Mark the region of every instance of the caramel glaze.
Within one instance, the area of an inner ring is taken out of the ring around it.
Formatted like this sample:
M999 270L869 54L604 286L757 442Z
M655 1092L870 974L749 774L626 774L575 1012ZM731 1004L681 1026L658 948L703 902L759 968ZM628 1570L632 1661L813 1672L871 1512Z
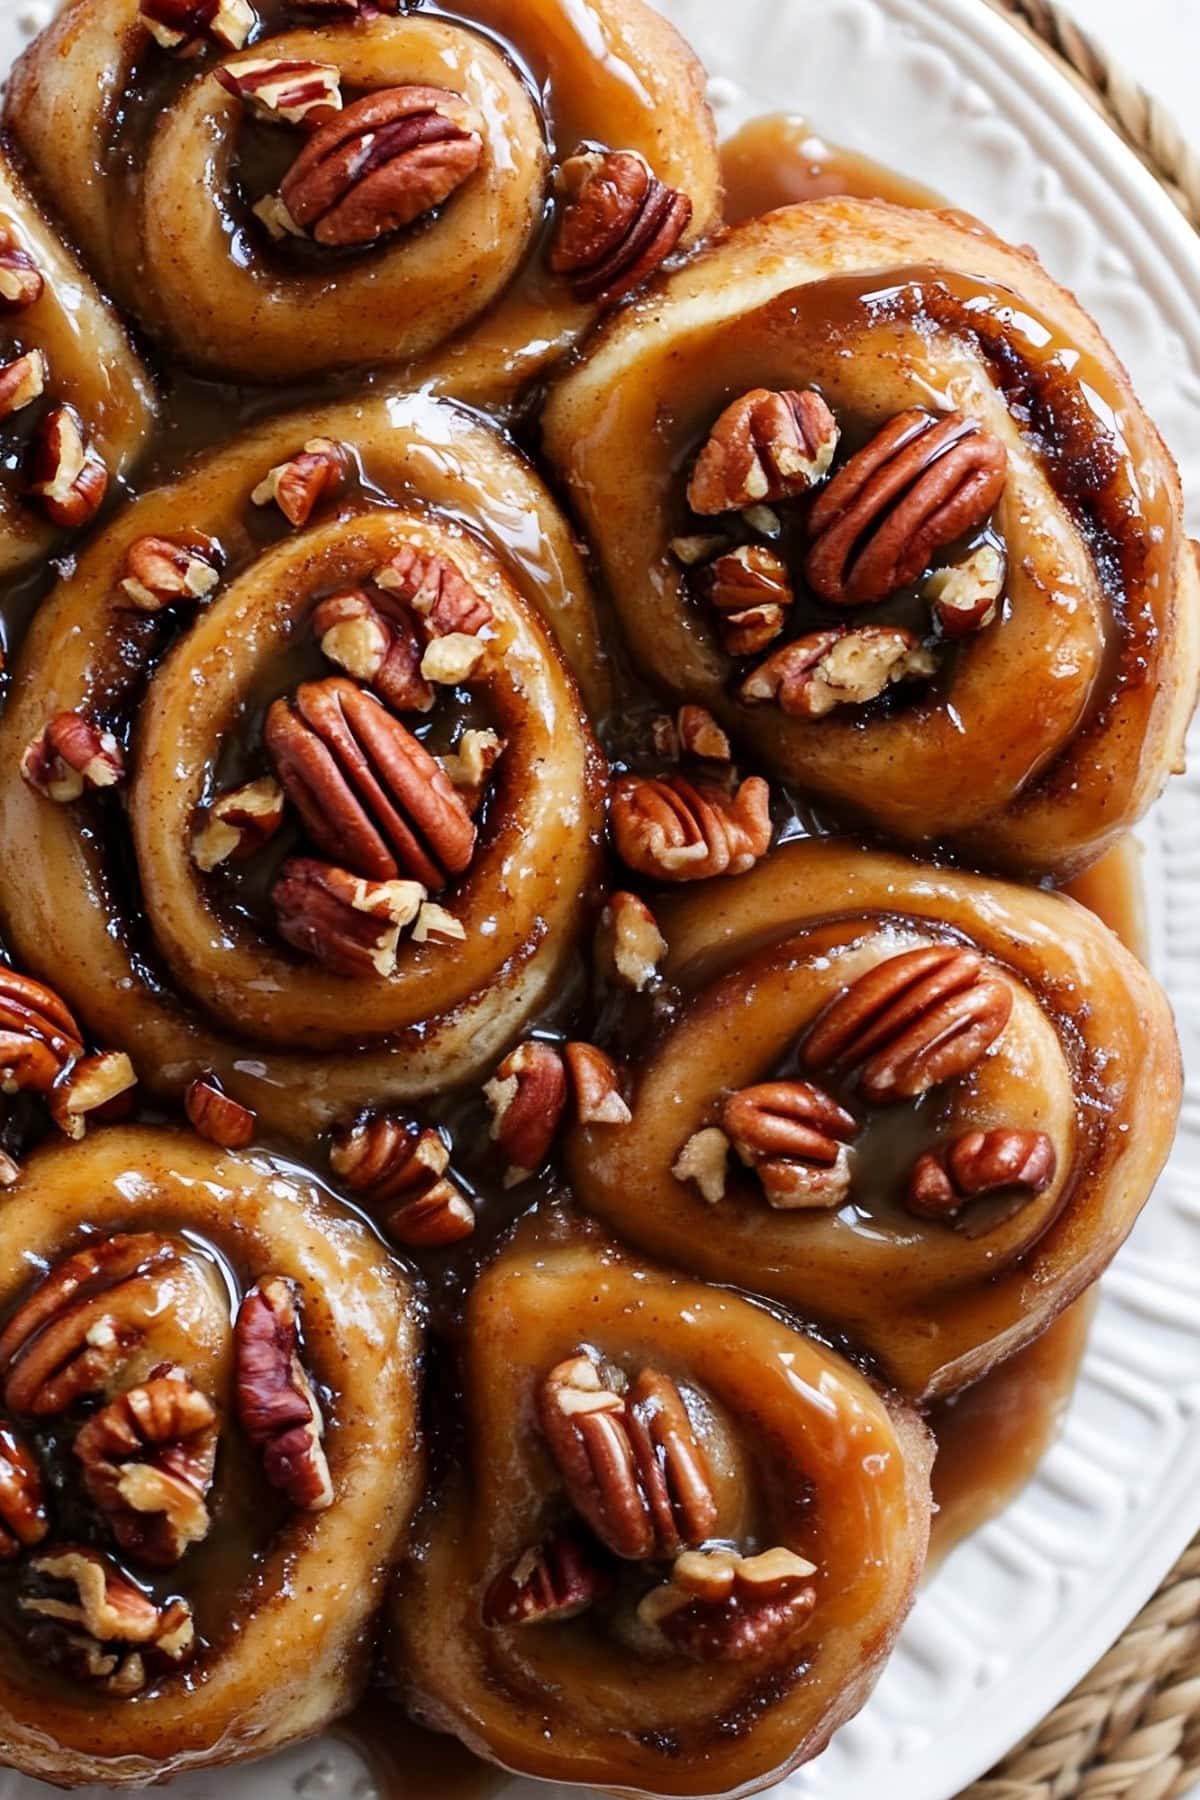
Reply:
M779 113L753 119L722 145L721 159L725 190L725 219L731 225L785 205L841 195L883 200L899 205L922 208L942 208L946 203L928 187L859 153L823 138L802 116Z

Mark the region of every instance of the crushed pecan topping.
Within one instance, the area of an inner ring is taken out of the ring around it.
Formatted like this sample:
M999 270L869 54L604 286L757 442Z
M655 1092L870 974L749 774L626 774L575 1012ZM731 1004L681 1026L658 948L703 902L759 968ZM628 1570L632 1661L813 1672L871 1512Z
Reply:
M420 908L411 933L414 943L466 941L466 927L447 909L430 901L424 901Z
M126 553L120 579L121 592L132 607L145 613L155 613L178 603L198 603L210 598L219 584L222 553L220 545L209 536L199 533L181 534L169 538L148 536L132 542Z
M295 857L284 862L271 892L278 931L286 943L336 973L350 978L389 977L395 970L401 930L418 918L426 890L417 882L403 880L375 882L315 859Z
M239 50L244 46L257 23L257 15L248 0L140 0L139 13L142 22L160 47L182 56L194 55L208 43L227 50Z
M806 635L775 651L742 682L738 695L748 704L776 703L786 716L807 719L822 718L838 707L868 704L896 684L930 677L937 671L937 661L912 632L902 627L869 625L850 629L835 628Z
M720 1108L720 1125L743 1164L755 1171L770 1206L781 1210L837 1207L851 1190L847 1146L857 1133L856 1119L821 1089L805 1081L775 1081L748 1087L725 1097Z
M609 306L644 283L673 252L691 220L691 198L658 180L643 157L630 151L588 151L575 154L562 165L559 178L562 207L550 261L553 272L566 276L579 299Z
M621 890L612 895L601 918L597 946L597 959L601 967L620 983L636 992L645 992L656 983L660 964L666 955L668 947L651 909L637 895Z
M1043 1192L1054 1180L1058 1158L1052 1141L1046 1133L1012 1128L969 1131L950 1142L922 1155L913 1168L907 1192L907 1208L918 1217L933 1219L954 1219L970 1200L1009 1191L1031 1197Z
M299 1323L292 1283L280 1276L262 1279L243 1299L235 1327L236 1374L238 1413L244 1431L260 1452L267 1482L284 1492L297 1509L314 1512L327 1509L333 1502L333 1486L323 1445L324 1423L321 1409L300 1357Z
M18 1605L29 1620L29 1645L46 1663L80 1682L96 1685L117 1697L128 1697L145 1687L155 1667L177 1667L190 1660L195 1648L194 1624L189 1606L179 1598L160 1606L124 1576L105 1556L84 1547L64 1545L43 1552L30 1560Z
M39 982L8 969L0 968L0 1091L10 1094L25 1090L46 1093L83 1052L82 1033L72 1014L58 995Z
M330 1151L330 1168L347 1190L362 1201L397 1242L410 1247L442 1247L469 1237L475 1229L474 1209L450 1173L450 1150L441 1133L392 1114L377 1114L335 1134Z
M679 707L675 723L681 754L696 760L723 763L731 762L732 754L729 739L707 708L691 703Z
M582 1042L570 1042L565 1045L564 1054L574 1093L576 1116L581 1124L627 1124L631 1122L631 1113L621 1094L619 1073L612 1059L594 1045Z
M549 1154L567 1103L568 1093L566 1067L561 1053L549 1043L528 1039L504 1058L483 1090L491 1115L490 1138L498 1146L505 1168L504 1183L507 1188L521 1183L541 1167Z
M21 774L33 788L59 804L70 804L86 792L114 788L125 776L124 756L114 735L78 712L64 711L55 716L26 748L21 761Z
M45 279L32 257L24 250L15 245L7 232L0 227L0 311L11 313L25 311L39 301L45 291Z
M450 560L406 543L373 575L376 586L400 601L420 618L429 637L436 638L458 635L475 637L493 621L493 609L487 600Z
M440 756L442 766L473 816L481 804L492 772L506 748L505 742L491 729L466 729L458 741L455 751Z
M724 1199L727 1188L728 1158L731 1145L721 1128L709 1126L695 1133L686 1140L672 1167L672 1174L680 1182L692 1182L704 1200L711 1205Z
M50 1529L50 1519L42 1476L34 1455L20 1440L9 1425L0 1422L0 1562L14 1560L22 1551L43 1541Z
M617 853L629 868L652 879L681 882L746 872L766 853L772 838L767 782L758 777L749 777L732 793L708 783L693 783L678 775L652 779L625 775L615 785L612 802L612 826Z
M272 468L251 494L251 502L259 508L275 504L293 527L300 528L309 522L319 504L337 495L351 475L354 465L352 456L345 446L325 438L315 438L307 442L301 451L287 461Z
M340 72L337 66L310 60L258 57L217 68L216 79L234 96L259 116L268 120L314 128L342 109Z
M204 1139L226 1149L239 1149L247 1147L253 1139L256 1127L256 1116L252 1111L224 1092L215 1076L210 1073L192 1081L186 1091L184 1101L186 1115L194 1130Z
M0 420L7 419L36 401L45 393L49 375L49 365L44 352L34 348L0 367Z
M20 1165L7 1152L0 1150L0 1187L13 1187L20 1178Z
M229 860L242 860L257 852L274 838L284 822L285 802L283 791L278 782L270 777L263 777L216 797L208 809L203 826L192 842L192 857L197 866L206 874Z
M131 1060L125 1052L109 1051L80 1058L47 1096L51 1117L62 1132L72 1140L82 1140L90 1123L104 1123L127 1116L132 1107L137 1078Z
M442 768L405 726L369 694L341 676L301 685L293 701L277 700L268 711L263 739L283 788L299 812L316 846L339 863L375 881L388 882L403 874L432 891L469 868L477 836L472 817Z
M949 943L895 954L860 976L820 1017L807 1040L802 1054L808 1068L860 1068L862 1090L870 1101L883 1104L915 1097L969 1072L1004 1031L1014 1003L1009 985L989 972L979 953Z
M443 204L475 172L483 157L482 125L471 108L459 95L437 88L414 85L380 90L357 101L316 130L281 183L280 198L299 229L326 246L366 245L409 224Z
M986 628L995 618L1007 575L1007 558L996 544L986 543L977 547L961 562L935 571L925 582L924 595L931 602L934 614L946 638L957 639Z
M699 578L701 591L719 615L719 628L722 644L729 655L737 657L756 655L781 635L795 597L786 565L776 551L761 545L747 545L726 552L704 567Z
M956 412L936 418L918 408L898 415L845 465L815 502L808 518L811 544L805 567L806 578L816 594L831 604L862 604L878 601L919 578L941 548L984 523L1003 492L1007 474L1007 453L1002 443L976 421Z
M669 1581L648 1593L637 1608L641 1623L662 1635L676 1652L699 1662L737 1662L755 1660L790 1649L808 1624L816 1606L816 1590L811 1581L816 1566L786 1548L777 1547L749 1558L725 1549L685 1552L676 1559Z
M103 1407L79 1429L74 1447L87 1493L106 1518L117 1544L140 1562L159 1569L175 1565L191 1545L204 1541L211 1523L206 1500L213 1479L218 1439L217 1415L213 1406L178 1367L161 1366L144 1382Z
M72 406L64 404L53 407L40 422L27 450L26 473L30 494L53 523L65 529L77 529L88 523L99 510L108 488L109 473L103 458L89 443L81 417Z
M665 1374L644 1369L628 1387L615 1371L602 1370L591 1354L581 1353L554 1367L542 1381L537 1398L539 1420L573 1506L605 1545L628 1561L672 1555L713 1535L718 1515L707 1460L678 1389Z
M391 709L398 712L428 712L434 704L435 686L421 674L422 646L407 608L385 594L370 594L361 588L336 594L319 603L313 614L313 627L323 654L335 665L374 690Z
M614 1582L612 1571L600 1562L596 1550L577 1533L560 1530L527 1551L495 1577L485 1595L482 1607L483 1624L493 1629L554 1623L575 1618L612 1593Z
M837 422L826 402L813 389L773 391L760 388L749 391L730 404L718 418L698 456L688 484L687 499L694 513L712 515L780 501L806 492L823 479L832 462L841 435Z

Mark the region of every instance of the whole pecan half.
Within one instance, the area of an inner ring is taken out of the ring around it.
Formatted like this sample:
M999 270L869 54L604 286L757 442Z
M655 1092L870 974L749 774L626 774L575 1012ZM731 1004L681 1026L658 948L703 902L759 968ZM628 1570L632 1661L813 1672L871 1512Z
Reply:
M1012 1011L1013 995L1006 982L991 974L979 953L949 943L895 954L860 976L820 1017L803 1047L803 1060L809 1068L860 1067L863 1092L873 1102L882 1104L913 1098L969 1072L1005 1029Z
M1032 1197L1044 1191L1054 1179L1058 1158L1052 1141L1046 1133L1012 1128L975 1129L919 1157L912 1171L907 1194L907 1208L918 1217L933 1219L954 1218L970 1200L1011 1190Z
M402 880L374 882L315 859L298 857L285 860L271 892L278 931L285 942L337 974L356 979L389 976L395 971L401 930L419 918L426 890L417 882Z
M659 1371L643 1370L625 1391L619 1391L616 1373L601 1369L593 1355L581 1353L554 1367L543 1380L537 1394L538 1417L573 1507L605 1545L628 1561L671 1555L712 1535L717 1519L717 1507L706 1457L676 1385Z
M850 1191L850 1172L846 1146L858 1134L856 1120L825 1091L805 1081L776 1081L751 1086L728 1095L720 1106L720 1125L743 1163L756 1172L770 1206L780 1209L831 1208L840 1205Z
M786 564L776 552L763 545L742 546L720 555L700 572L699 582L702 593L719 614L719 631L727 654L739 657L757 654L781 634L795 597Z
M672 253L691 220L691 198L658 180L643 157L630 151L588 151L575 154L562 165L559 182L562 205L550 262L555 273L565 275L578 298L608 307L643 283Z
M768 785L760 777L749 777L732 793L714 785L690 782L679 774L662 778L622 777L614 786L611 815L616 851L629 868L652 879L683 882L746 872L767 852L772 838Z
M73 530L86 524L97 514L109 486L109 472L101 455L90 445L80 414L71 406L64 404L53 407L41 420L27 450L26 475L30 494L54 525Z
M956 411L938 418L918 408L898 415L848 461L814 503L808 520L811 543L805 566L806 579L817 594L831 604L853 605L878 601L921 576L939 549L984 523L1004 491L1008 455L1002 442L976 421Z
M256 56L235 64L226 64L215 71L216 78L226 90L260 117L272 121L314 128L343 108L338 66L311 60Z
M257 22L257 15L248 0L139 0L139 17L160 47L180 55L192 55L208 42L228 51L243 48Z
M202 827L193 840L192 855L197 866L207 874L229 860L242 860L254 854L274 838L284 822L285 802L282 788L272 777L263 777L219 795L209 807Z
M342 677L302 684L293 701L277 700L268 711L263 738L278 777L317 846L345 866L376 881L389 881L403 873L432 891L470 867L477 832L466 806L439 764L399 720L393 717L374 697Z
M313 614L313 627L323 654L340 669L373 689L389 707L398 712L428 712L434 704L435 688L421 673L422 647L407 608L387 595L356 589L335 594L320 602Z
M504 1186L519 1185L542 1166L549 1154L567 1104L568 1094L566 1067L562 1054L551 1044L531 1039L517 1046L502 1061L483 1091L491 1115L490 1138L498 1146L505 1166Z
M39 349L33 349L0 366L0 420L10 418L44 395L49 377L49 365L44 352Z
M695 462L686 491L692 511L705 516L776 502L805 493L823 479L832 462L841 435L837 420L823 398L813 390L777 390L752 389L731 403L717 419Z
M24 751L21 763L22 777L37 791L59 804L70 804L88 791L101 791L115 786L125 777L124 755L114 735L77 711L64 711L54 716Z
M210 1073L191 1081L184 1096L184 1110L194 1131L207 1141L227 1149L246 1148L253 1140L257 1122L254 1112L224 1092L217 1078Z
M244 1296L235 1326L237 1413L248 1438L260 1450L266 1479L301 1510L313 1512L327 1509L334 1501L333 1485L323 1445L324 1423L321 1408L300 1357L299 1321L293 1284L283 1277L274 1276L263 1279Z
M394 1240L408 1247L441 1248L470 1236L475 1228L475 1211L449 1171L451 1151L441 1133L392 1114L377 1114L335 1133L330 1151L330 1167L343 1185L377 1217Z
M442 204L475 172L483 156L482 128L476 114L459 95L437 88L413 85L381 90L358 100L320 128L304 147L281 184L280 197L298 227L326 246L364 245L405 226Z
M45 1487L38 1464L33 1454L21 1441L8 1424L0 1423L0 1561L12 1561L23 1551L43 1541L50 1529L50 1518L46 1502Z
M10 1094L28 1089L45 1094L83 1052L82 1033L72 1014L60 997L43 984L9 969L0 968L0 1091Z
M307 442L303 449L283 463L274 466L252 492L250 501L259 508L275 504L293 527L299 528L307 524L320 503L337 495L351 475L354 465L352 456L345 446L329 439L315 438Z
M195 1645L194 1621L187 1602L179 1598L159 1606L100 1553L80 1546L62 1545L39 1553L28 1562L17 1605L29 1621L29 1647L51 1666L80 1682L96 1685L117 1697L128 1697L144 1688L154 1670L181 1666L193 1656Z
M87 1493L106 1518L117 1544L141 1563L162 1569L177 1564L189 1547L204 1540L211 1526L206 1498L212 1483L218 1442L217 1416L211 1401L192 1384L182 1369L161 1365L146 1380L94 1414L80 1429L73 1445Z
M786 716L808 719L822 718L839 706L866 705L898 683L931 677L937 671L937 660L910 630L897 626L868 625L849 629L836 628L803 636L774 652L740 684L739 698L752 705L774 702Z
M121 591L132 607L142 612L155 613L177 603L198 603L211 597L218 585L223 557L220 545L205 533L179 533L171 538L150 536L138 539L129 546L122 567L120 583Z
M29 253L16 245L7 231L0 227L0 311L11 313L26 311L41 298L45 289L45 278Z
M812 1563L781 1546L748 1558L730 1550L688 1551L676 1559L669 1581L648 1593L637 1608L641 1623L659 1632L678 1653L700 1662L738 1662L754 1660L788 1651L807 1627L816 1606L817 1594L810 1578L817 1572Z
M575 1618L611 1593L615 1584L612 1570L600 1562L596 1550L578 1533L557 1530L541 1544L529 1549L493 1579L483 1599L482 1616L485 1626L496 1628L549 1624Z

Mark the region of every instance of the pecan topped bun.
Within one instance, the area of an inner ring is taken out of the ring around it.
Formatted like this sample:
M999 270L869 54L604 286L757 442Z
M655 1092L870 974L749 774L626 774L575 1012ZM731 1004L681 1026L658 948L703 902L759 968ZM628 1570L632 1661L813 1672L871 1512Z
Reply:
M7 122L107 285L184 362L252 382L306 378L314 371L423 360L421 374L472 396L506 397L573 344L599 312L637 290L676 248L703 235L717 219L721 183L700 65L670 26L640 0L466 0L453 18L398 5L294 7L279 0L224 0L220 9L179 0L80 0L23 56L11 80ZM128 180L131 146L137 145L138 177ZM550 207L558 208L554 231L542 231ZM440 350L459 334L448 361Z
M528 1222L476 1285L467 1309L463 1367L469 1458L436 1493L424 1539L398 1582L392 1673L419 1718L456 1732L477 1752L523 1774L611 1789L677 1795L747 1791L814 1755L863 1702L912 1600L928 1537L930 1446L922 1425L903 1402L886 1401L838 1355L741 1298L636 1264L597 1235L551 1216Z
M1032 257L944 216L844 198L783 209L742 225L668 281L652 310L615 320L549 399L544 441L595 539L633 657L674 698L704 705L760 765L815 799L911 845L945 843L974 860L1024 873L1070 875L1137 820L1179 763L1200 667L1200 585L1174 466L1098 329Z
M583 924L597 863L604 782L574 669L595 712L606 704L590 598L579 556L552 502L526 464L479 420L438 399L379 399L261 428L130 507L44 606L24 649L17 696L2 724L0 911L27 968L44 972L103 1043L128 1054L151 1092L186 1102L195 1127L225 1147L243 1147L260 1127L302 1139L364 1107L431 1093L490 1070L554 990ZM129 829L136 893L109 853Z
M139 1786L195 1764L259 1753L309 1733L350 1705L367 1677L369 1619L423 1483L414 1380L419 1337L411 1288L367 1229L337 1213L312 1183L222 1154L179 1132L116 1126L78 1146L37 1150L8 1194L0 1224L3 1270L0 1343L0 1710L7 1763L51 1782Z

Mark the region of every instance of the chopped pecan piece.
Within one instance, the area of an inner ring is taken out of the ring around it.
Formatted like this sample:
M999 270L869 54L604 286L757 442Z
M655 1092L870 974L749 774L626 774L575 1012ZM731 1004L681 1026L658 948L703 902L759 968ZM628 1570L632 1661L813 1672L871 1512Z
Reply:
M426 900L421 906L413 927L412 936L414 943L465 941L467 933L464 925L448 909Z
M103 458L89 444L81 418L71 405L59 405L49 410L41 421L28 447L26 471L30 494L54 524L67 529L77 529L88 523L99 510L108 488L109 473Z
M851 1190L847 1145L857 1133L857 1121L824 1090L804 1081L777 1081L755 1085L726 1096L720 1108L720 1125L744 1165L756 1172L770 1206L780 1210L833 1208L841 1204Z
M494 1578L485 1595L482 1608L483 1623L491 1629L557 1623L577 1617L614 1590L613 1572L599 1562L596 1551L578 1534L568 1531L557 1531L539 1545L530 1548Z
M80 1058L51 1091L48 1101L51 1118L65 1135L77 1142L85 1136L89 1122L102 1123L127 1115L131 1109L137 1077L130 1059L125 1052L110 1051Z
M482 803L490 776L506 747L505 742L493 731L485 729L467 729L459 740L455 751L440 756L442 766L473 816Z
M442 768L414 736L373 697L342 677L302 684L293 701L277 700L268 711L263 738L279 779L319 849L355 871L383 883L403 874L434 891L470 867L477 832L470 814Z
M1007 453L1002 443L976 421L956 412L938 418L915 408L896 417L848 462L814 503L809 518L811 545L805 565L806 578L816 594L831 604L850 605L876 602L919 578L939 549L984 523L1003 492L1007 474Z
M1052 1141L1046 1133L1012 1128L970 1131L918 1158L911 1175L907 1195L907 1208L918 1217L932 1219L953 1219L970 1200L1011 1190L1032 1198L1046 1189L1054 1179L1057 1168L1057 1155Z
M777 1547L749 1558L725 1549L685 1552L676 1559L670 1580L647 1594L637 1609L640 1622L659 1633L680 1653L699 1662L737 1662L754 1660L789 1650L807 1626L816 1607L816 1588L810 1583L816 1566L786 1548Z
M498 1145L505 1167L504 1186L517 1186L541 1167L549 1154L568 1101L566 1066L560 1052L548 1043L529 1039L507 1055L483 1090L491 1115L490 1139Z
M186 1091L184 1099L185 1112L194 1130L204 1139L226 1149L241 1149L249 1145L253 1139L257 1123L255 1114L223 1091L216 1077L210 1073L192 1081Z
M13 1560L25 1549L42 1542L50 1530L50 1520L41 1472L33 1454L20 1440L9 1425L0 1423L0 1562Z
M676 723L681 752L686 756L699 760L726 763L731 761L732 755L729 739L708 710L701 705L685 704L678 711Z
M258 218L274 241L281 243L290 238L303 239L306 235L292 217L282 199L277 194L268 194L255 203L251 209L254 216Z
M69 1066L83 1054L81 1030L62 998L39 982L8 969L0 968L0 1091L10 1094L28 1089L47 1094Z
M794 593L786 565L776 552L763 545L747 545L725 552L700 572L700 589L720 616L719 627L722 643L729 655L738 657L758 654L781 634L794 601Z
M577 298L607 307L643 284L673 251L691 220L691 198L657 179L642 155L627 151L588 151L575 154L563 164L558 180L563 204L550 261L553 272L566 276Z
M602 916L597 941L598 960L602 968L622 984L637 992L645 992L657 982L659 967L667 952L667 942L660 932L652 910L639 897L626 891L618 891L612 895Z
M581 1124L629 1124L632 1116L621 1094L618 1070L612 1059L594 1045L582 1042L570 1042L565 1045L564 1054L574 1091L576 1115Z
M29 1644L47 1663L79 1681L93 1684L118 1697L128 1697L144 1688L155 1666L176 1667L188 1661L194 1652L196 1632L188 1603L178 1598L160 1607L97 1551L65 1544L31 1558L18 1605L32 1621Z
M281 183L280 196L294 222L319 243L331 246L367 245L407 225L444 203L475 171L483 156L482 124L460 95L437 88L414 85L376 91L352 104L315 132Z
M244 46L257 23L257 15L248 0L139 0L139 15L142 22L160 47L182 56L194 55L208 43L227 50L239 50Z
M220 545L210 537L198 532L166 537L147 536L134 541L126 552L120 580L121 591L132 607L145 613L156 613L176 603L198 603L209 598L219 585L222 554Z
M333 1485L323 1445L324 1423L320 1406L300 1357L299 1321L292 1282L275 1275L262 1280L244 1297L235 1326L237 1398L239 1419L251 1442L260 1450L267 1482L284 1492L297 1509L313 1512L327 1509L334 1501Z
M34 348L0 367L0 420L7 419L31 404L44 394L49 376L49 365L44 352Z
M693 1182L702 1198L709 1204L716 1204L724 1198L727 1189L728 1157L731 1146L724 1132L719 1127L706 1127L691 1135L680 1150L671 1172L679 1182Z
M258 57L217 68L215 77L229 92L259 116L268 120L314 128L343 109L338 66L309 60Z
M866 705L898 683L931 677L937 670L937 661L911 631L898 626L867 626L850 629L837 628L806 635L775 651L740 684L739 697L748 704L776 703L786 716L807 719L822 718L839 706Z
M617 853L630 869L653 879L682 882L748 871L769 849L772 834L767 783L758 777L748 778L732 794L710 784L693 783L678 775L653 779L627 775L616 782L612 802L612 824Z
M861 1067L861 1085L867 1098L879 1105L915 1097L968 1073L1002 1033L1011 1015L1013 996L1006 982L989 973L979 953L949 943L895 954L860 976L820 1017L804 1045L803 1058L809 1068Z
M398 712L428 712L434 704L435 688L421 673L422 648L407 609L386 595L371 596L365 590L347 590L323 600L313 612L313 627L323 654L349 675L371 687L389 707Z
M39 301L45 291L45 278L31 256L15 244L7 231L0 227L0 311L12 313L25 311Z
M273 839L284 822L285 804L283 789L272 777L263 777L218 796L208 810L204 825L193 840L192 859L203 872L210 872L228 860L242 860L255 853Z
M214 1473L218 1435L216 1409L178 1367L159 1366L148 1379L96 1412L80 1429L73 1444L88 1495L105 1516L118 1546L139 1561L154 1568L170 1567L209 1533L210 1517L206 1501Z
M707 564L730 547L730 539L722 533L707 534L695 533L674 537L670 543L671 553L685 569L691 569L701 564Z
M986 543L977 547L960 563L935 571L925 583L924 595L932 604L934 614L947 638L956 639L986 628L995 618L1007 575L1007 558L996 544Z
M325 438L314 438L306 443L302 450L285 462L272 468L251 494L252 504L263 507L275 504L293 527L299 528L308 523L320 503L336 496L349 478L354 466L352 456L345 446Z
M369 1208L396 1241L408 1247L443 1247L471 1235L475 1227L474 1209L450 1173L450 1149L439 1132L392 1114L378 1114L335 1134L330 1153L330 1167L346 1188Z
M123 753L115 737L78 712L62 712L55 716L23 752L21 774L33 788L59 804L69 804L82 796L85 791L111 789L123 779L125 772Z
M619 1556L630 1561L672 1555L713 1535L718 1511L707 1460L676 1384L658 1371L644 1369L627 1389L615 1372L602 1371L592 1354L581 1353L557 1365L543 1380L537 1394L538 1418L573 1506L604 1544Z
M467 681L475 674L486 653L486 645L482 639L463 633L452 633L442 637L435 637L428 643L421 661L421 674L427 680L438 685L455 686Z
M823 479L832 462L840 437L839 424L825 401L815 390L769 390L760 388L749 391L730 404L717 419L693 467L687 490L688 505L699 515L714 515L780 501L806 492Z
M388 562L374 573L375 585L397 599L419 616L430 639L454 635L476 636L493 621L492 606L453 563L441 556L406 544L399 549Z
M20 1178L20 1165L6 1152L0 1150L0 1187L13 1187Z
M289 858L283 865L271 892L278 930L286 943L340 975L352 978L388 977L395 971L400 932L418 917L426 892L419 883L405 880L374 882L311 858Z

